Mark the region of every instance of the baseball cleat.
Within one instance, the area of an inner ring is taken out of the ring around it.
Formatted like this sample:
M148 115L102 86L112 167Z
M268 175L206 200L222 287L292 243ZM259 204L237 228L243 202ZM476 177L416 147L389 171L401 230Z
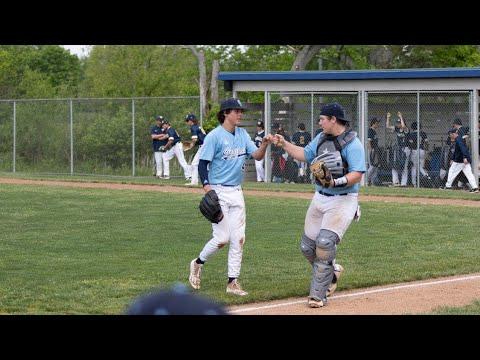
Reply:
M190 270L189 281L191 286L195 289L200 289L200 277L202 268L202 264L197 264L196 261L198 259L195 259L191 261L190 266Z
M308 300L308 306L312 308L318 308L326 306L327 300L325 297L323 300L319 300L314 298L309 297Z
M327 291L326 296L331 296L335 291L337 287L338 281L340 277L344 271L344 269L341 265L337 264L335 264L334 267L334 276L331 284Z
M244 296L248 295L248 292L244 291L241 287L237 281L236 279L234 280L228 284L226 289L226 293L234 294L235 295Z

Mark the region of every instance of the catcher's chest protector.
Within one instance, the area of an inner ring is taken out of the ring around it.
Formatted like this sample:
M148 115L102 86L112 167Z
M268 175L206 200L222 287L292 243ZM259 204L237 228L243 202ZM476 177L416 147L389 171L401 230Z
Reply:
M332 173L333 178L340 177L344 175L348 172L348 165L347 160L343 158L341 154L341 150L351 142L357 135L356 131L348 130L343 133L337 136L328 135L321 133L317 147L316 156L327 153L332 153L336 159L341 160L343 165L343 174L339 174L334 171Z

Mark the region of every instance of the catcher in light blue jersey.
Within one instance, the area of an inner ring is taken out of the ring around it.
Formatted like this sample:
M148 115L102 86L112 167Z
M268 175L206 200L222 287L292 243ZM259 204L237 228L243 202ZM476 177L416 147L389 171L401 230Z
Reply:
M343 108L338 103L331 103L324 106L321 110L319 121L323 129L305 148L295 145L287 141L279 134L274 135L273 144L282 147L291 156L297 160L308 162L316 181L315 194L306 215L304 229L300 246L302 252L312 266L312 278L308 300L308 305L313 308L323 307L327 301L327 296L331 295L336 289L338 280L343 271L343 267L335 262L337 247L353 219L359 219L358 194L361 179L366 170L364 149L355 132L349 129Z
M241 120L245 109L239 99L231 98L222 102L220 110L217 115L220 125L209 133L205 138L201 151L198 169L201 183L206 194L201 203L200 210L212 223L213 235L204 247L199 256L191 261L190 268L189 282L194 289L200 289L201 271L204 263L220 249L229 243L228 262L228 280L226 292L233 295L244 296L248 294L240 285L237 279L240 273L243 250L245 239L245 227L246 221L245 204L241 185L244 175L245 159L250 156L256 160L263 159L268 145L273 137L269 135L264 137L259 148L256 147L246 130L238 126ZM216 208L211 211L216 216L208 217L210 203ZM211 202L203 202L207 197Z

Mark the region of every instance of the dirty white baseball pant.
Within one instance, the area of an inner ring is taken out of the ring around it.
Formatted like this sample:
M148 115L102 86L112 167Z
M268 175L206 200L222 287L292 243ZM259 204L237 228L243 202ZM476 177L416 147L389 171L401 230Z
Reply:
M342 196L328 196L322 195L316 192L313 198L306 215L304 229L305 235L314 241L318 236L322 228L336 233L341 241L352 221L356 212L358 204L358 193L353 193Z
M446 187L451 187L454 180L458 174L462 171L463 171L470 184L471 188L473 189L477 188L477 186L474 175L473 175L470 162L467 164L455 162L452 162L452 163L449 169L448 176L448 181L447 179Z
M229 242L228 263L228 277L238 278L240 274L241 264L245 239L245 223L246 219L245 204L242 190L240 186L229 187L218 185L211 185L212 189L217 193L224 216L221 222L217 224L212 223L213 235L212 239L205 245L199 256L200 260L206 261L220 249Z
M154 152L154 156L156 165L156 176L162 176L163 174L163 163L162 152Z
M198 167L200 155L200 150L201 152L202 145L200 145L193 159L192 158L191 169L192 178L191 182L192 184L197 185L198 183Z
M265 181L265 173L263 165L264 163L264 159L260 160L255 160L255 165L257 177L257 181Z
M187 163L184 157L183 149L183 145L180 141L170 149L163 154L164 176L170 176L169 162L175 155L179 163L184 171L185 178L191 178L191 168Z

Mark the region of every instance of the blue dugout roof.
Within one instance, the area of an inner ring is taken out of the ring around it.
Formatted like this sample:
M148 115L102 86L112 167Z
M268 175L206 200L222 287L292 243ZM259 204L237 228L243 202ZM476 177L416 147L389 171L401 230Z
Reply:
M273 71L243 72L220 72L217 80L228 81L271 81L326 80L363 80L386 79L416 79L449 78L480 78L480 68L425 68L423 69L403 69L381 70L337 70L315 71L281 71L277 72Z

